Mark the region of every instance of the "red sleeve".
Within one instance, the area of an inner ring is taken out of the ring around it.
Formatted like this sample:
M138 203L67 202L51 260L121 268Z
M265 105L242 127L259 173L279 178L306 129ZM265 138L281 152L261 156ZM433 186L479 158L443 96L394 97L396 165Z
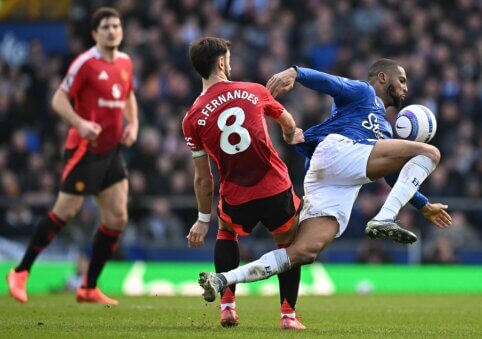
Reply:
M60 88L65 92L71 97L75 97L79 91L84 85L87 78L86 74L87 70L85 63L78 65L79 61L75 60L70 66L67 74L63 80L61 84Z
M132 93L130 92L134 91L134 80L133 67L132 62L129 58L130 70L130 75L129 88L127 93Z
M269 91L265 87L261 86L262 90L262 94L264 110L265 114L269 116L274 119L277 119L283 113L284 109L284 108L279 102L275 100Z
M189 119L187 113L182 122L182 127L185 140L188 147L194 152L198 151L203 150L202 144L197 133L196 127L193 122Z

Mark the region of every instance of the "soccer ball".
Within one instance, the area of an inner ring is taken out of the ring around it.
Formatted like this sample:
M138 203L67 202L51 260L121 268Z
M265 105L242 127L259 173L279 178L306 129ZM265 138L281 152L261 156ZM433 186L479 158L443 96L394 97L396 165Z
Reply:
M428 108L422 105L409 105L401 110L396 117L395 131L398 138L415 141L428 143L435 135L437 127L437 121L432 111Z

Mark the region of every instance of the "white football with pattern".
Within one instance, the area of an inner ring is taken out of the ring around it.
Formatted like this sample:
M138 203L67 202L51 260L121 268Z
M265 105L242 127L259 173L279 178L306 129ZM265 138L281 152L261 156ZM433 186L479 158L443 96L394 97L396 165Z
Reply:
M395 126L395 132L397 137L401 139L423 142L428 143L435 135L437 128L437 122L435 116L431 110L425 106L421 105L409 105L400 111L397 116Z

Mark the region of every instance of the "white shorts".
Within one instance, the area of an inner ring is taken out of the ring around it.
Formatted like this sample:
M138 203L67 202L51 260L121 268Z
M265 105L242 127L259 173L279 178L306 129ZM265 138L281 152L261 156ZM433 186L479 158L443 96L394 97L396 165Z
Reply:
M376 140L366 140L356 143L350 139L338 134L330 134L317 146L312 156L309 168L304 180L304 205L300 215L300 222L307 219L323 216L332 216L336 218L339 224L338 237L345 231L350 217L354 202L362 185L371 181L366 175L367 162Z

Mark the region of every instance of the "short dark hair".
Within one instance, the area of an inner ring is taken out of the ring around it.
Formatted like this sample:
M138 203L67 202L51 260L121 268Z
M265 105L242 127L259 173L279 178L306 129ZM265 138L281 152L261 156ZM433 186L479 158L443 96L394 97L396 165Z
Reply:
M393 72L391 71L396 71L399 65L396 61L392 60L393 59L382 58L373 63L369 68L368 73L368 77L369 81L376 77L377 77L380 72L389 73Z
M219 56L225 55L231 46L231 42L222 38L210 37L204 37L198 39L190 44L189 49L189 54L191 62L197 73L201 75L201 78L208 79L215 67L216 61Z
M97 31L98 27L99 27L100 23L104 18L115 17L120 19L120 15L118 11L116 9L109 7L101 7L95 11L92 16L91 23L91 28L93 31Z

